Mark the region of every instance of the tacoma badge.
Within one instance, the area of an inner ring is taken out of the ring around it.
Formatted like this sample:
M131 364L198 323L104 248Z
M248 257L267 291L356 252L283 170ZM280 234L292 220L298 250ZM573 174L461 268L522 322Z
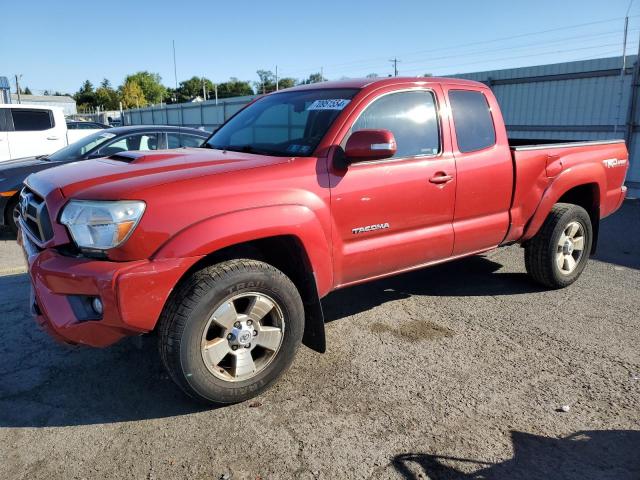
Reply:
M368 232L381 229L386 229L390 228L390 227L389 223L383 223L381 224L376 224L363 227L357 227L352 229L352 233L354 234L358 234L366 232Z

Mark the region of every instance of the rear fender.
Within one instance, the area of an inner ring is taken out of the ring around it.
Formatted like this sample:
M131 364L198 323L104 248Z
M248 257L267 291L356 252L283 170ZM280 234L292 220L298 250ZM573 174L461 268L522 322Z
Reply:
M587 163L583 164L577 164L563 171L552 182L545 191L539 204L535 212L528 223L523 236L520 241L525 241L533 237L539 230L553 207L564 194L573 188L594 183L598 185L598 192L596 201L598 208L604 203L606 191L606 176L602 165L595 163ZM598 220L600 216L598 211Z

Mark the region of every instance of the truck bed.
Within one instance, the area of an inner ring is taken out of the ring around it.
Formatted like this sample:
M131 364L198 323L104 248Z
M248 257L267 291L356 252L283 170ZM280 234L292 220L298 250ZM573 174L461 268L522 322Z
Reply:
M628 162L628 153L624 140L571 141L522 139L509 139L515 176L511 212L511 223L507 240L526 240L539 226L541 219L533 216L541 208L541 203L552 199L552 203L566 200L562 198L554 198L554 190L567 191L571 189L572 182L594 191L599 204L598 211L592 212L600 218L605 217L617 208L624 197L624 189L623 184Z

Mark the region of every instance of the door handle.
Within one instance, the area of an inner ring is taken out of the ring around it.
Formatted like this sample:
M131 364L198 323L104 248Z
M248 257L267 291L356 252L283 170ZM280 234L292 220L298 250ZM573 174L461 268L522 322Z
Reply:
M436 184L443 184L453 180L453 176L449 175L444 172L438 172L435 174L429 180L429 182Z
M59 137L57 136L51 136L47 137L47 140L59 140Z

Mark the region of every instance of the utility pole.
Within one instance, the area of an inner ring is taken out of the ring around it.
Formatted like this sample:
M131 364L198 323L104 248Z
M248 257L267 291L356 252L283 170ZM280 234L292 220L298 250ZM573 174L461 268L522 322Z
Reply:
M18 103L21 104L21 93L19 83L19 78L21 78L23 76L21 75L16 74L15 76L16 86L16 91L18 98Z
M323 67L320 68L320 72L321 82L325 81L324 80L323 71Z
M177 91L178 87L177 74L176 57L175 44L175 40L172 41L173 49L173 56L174 70L175 88Z
M217 84L214 84L215 100L215 105L218 105L218 91Z
M278 67L276 64L275 69L275 73L276 91L280 90L279 89L279 84L278 71Z
M628 7L624 21L623 39L622 58L622 64L620 72L620 89L618 103L617 113L615 122L614 127L614 134L616 134L618 129L618 125L620 121L621 110L624 85L624 78L626 71L626 53L628 30L628 22L629 18L628 16L634 0L631 0Z
M393 59L389 60L392 64L393 62L394 70L394 77L397 77L398 75L398 70L397 65L399 61L395 56Z
M204 102L205 101L207 100L207 96L206 85L205 78L203 75L202 80L203 98Z

